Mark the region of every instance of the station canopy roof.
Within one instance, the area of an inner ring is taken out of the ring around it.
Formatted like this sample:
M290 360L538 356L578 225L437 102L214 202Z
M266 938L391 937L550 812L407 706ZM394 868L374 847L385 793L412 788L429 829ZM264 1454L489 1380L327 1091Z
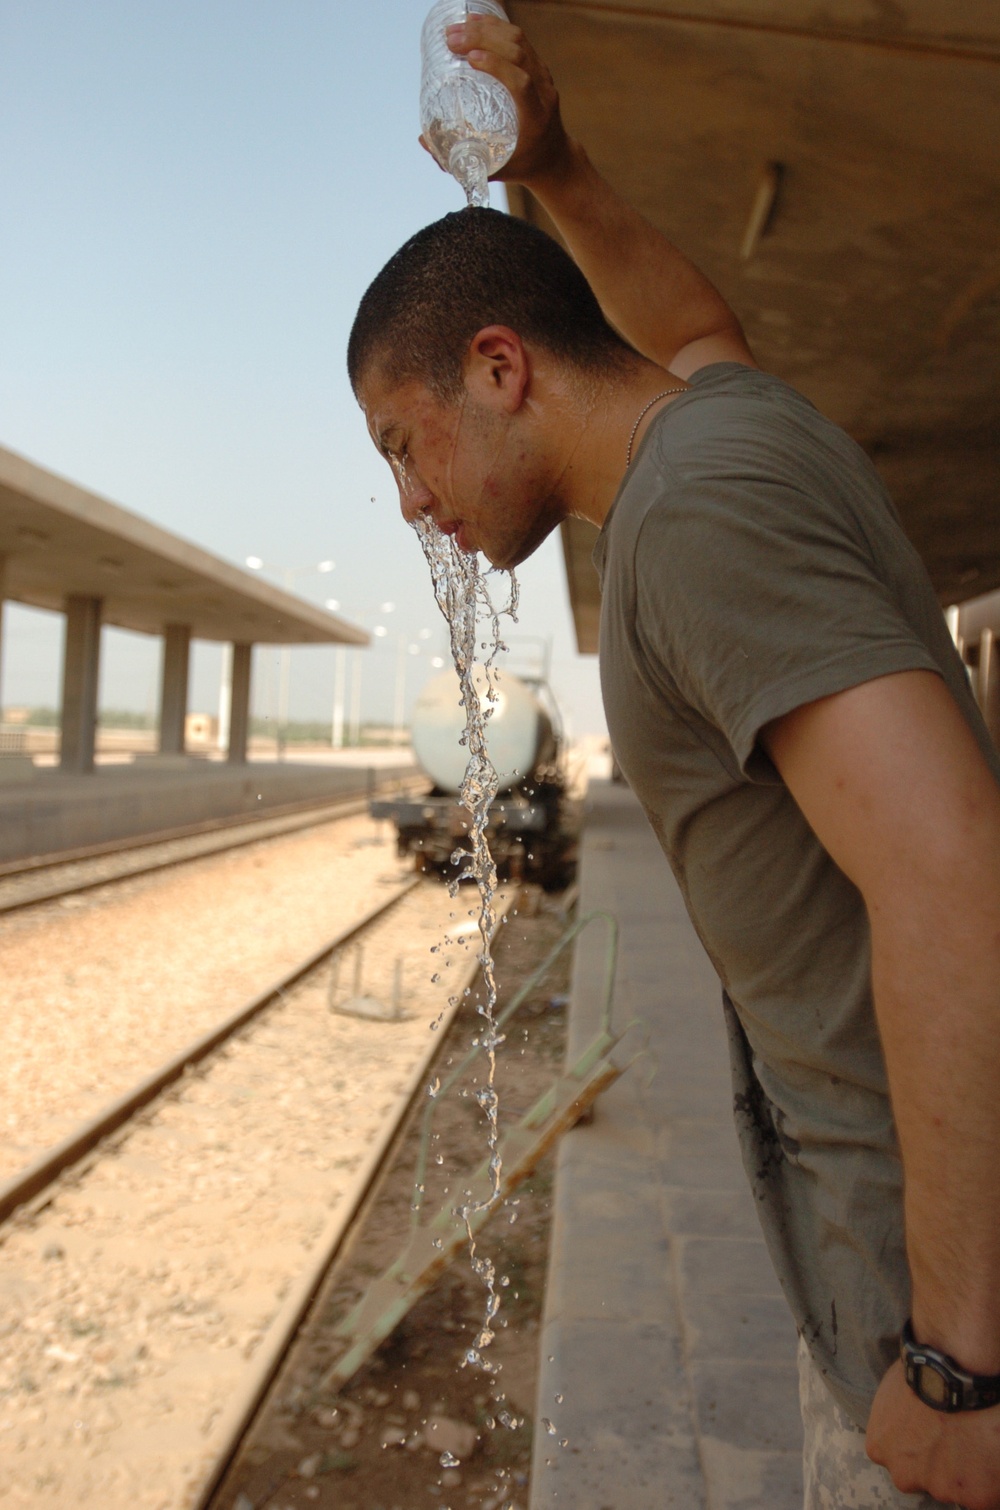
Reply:
M568 125L609 180L707 273L739 312L760 365L791 382L866 448L882 474L944 605L1000 587L1000 150L1000 8L991 0L895 0L890 4L837 0L639 0L509 0L508 10L553 69ZM574 520L564 530L564 545L579 648L595 651L599 592L588 558L593 530ZM549 229L532 197L514 189L510 208Z
M0 558L7 558L0 587L3 597L40 608L62 610L68 595L84 595L103 599L102 621L122 628L159 635L168 624L188 624L194 637L207 640L283 644L368 644L366 631L224 561L111 502L41 468L9 450L0 447Z

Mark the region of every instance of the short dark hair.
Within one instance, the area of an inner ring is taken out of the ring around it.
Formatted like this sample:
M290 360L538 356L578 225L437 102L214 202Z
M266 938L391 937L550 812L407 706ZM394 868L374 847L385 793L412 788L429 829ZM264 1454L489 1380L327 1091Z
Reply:
M620 369L634 360L635 352L607 322L585 277L563 248L543 231L518 218L487 208L471 208L451 213L416 233L386 264L362 297L348 343L348 373L355 394L366 371L375 360L391 382L419 379L441 398L455 398L462 390L462 363L476 332L490 324L502 324L585 371Z

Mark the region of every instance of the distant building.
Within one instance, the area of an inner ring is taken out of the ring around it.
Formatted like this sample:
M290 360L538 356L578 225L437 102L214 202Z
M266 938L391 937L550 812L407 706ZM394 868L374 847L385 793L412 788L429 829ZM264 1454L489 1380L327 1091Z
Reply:
M187 714L185 720L185 744L189 747L214 747L217 741L219 726L218 718L209 714L196 712Z

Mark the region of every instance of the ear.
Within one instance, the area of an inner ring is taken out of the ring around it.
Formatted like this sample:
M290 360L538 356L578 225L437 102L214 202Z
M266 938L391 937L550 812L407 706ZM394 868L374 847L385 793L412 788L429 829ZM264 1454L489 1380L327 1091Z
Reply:
M525 400L531 376L530 357L520 336L508 326L494 325L481 329L470 342L463 367L463 376L467 392L483 404L509 414L517 412Z

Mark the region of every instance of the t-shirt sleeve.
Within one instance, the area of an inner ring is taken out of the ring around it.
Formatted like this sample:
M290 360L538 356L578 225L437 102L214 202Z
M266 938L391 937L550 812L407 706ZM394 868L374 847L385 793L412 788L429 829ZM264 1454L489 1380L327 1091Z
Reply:
M636 633L654 676L666 672L688 704L724 734L744 772L762 726L801 705L887 674L914 669L941 670L894 600L862 531L848 511L810 498L788 485L755 483L751 488L724 479L679 482L650 506L635 541Z

